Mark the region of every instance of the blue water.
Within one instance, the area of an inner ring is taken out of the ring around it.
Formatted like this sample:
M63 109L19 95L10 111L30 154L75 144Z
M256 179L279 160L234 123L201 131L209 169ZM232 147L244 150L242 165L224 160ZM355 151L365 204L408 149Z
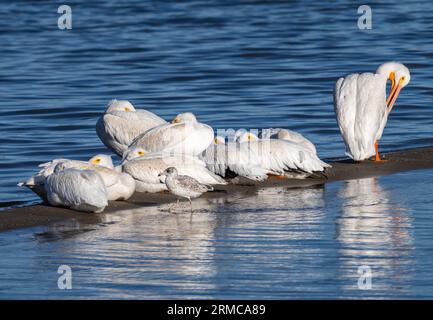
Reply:
M433 145L432 93L433 17L430 0L381 3L370 2L373 12L373 30L362 31L357 28L357 4L341 1L325 2L243 1L69 1L73 18L73 30L58 30L57 25L59 2L43 1L2 2L0 6L0 207L32 203L39 200L29 191L20 189L15 184L35 172L38 163L60 157L87 159L95 153L107 152L95 134L95 121L110 99L128 99L137 107L146 108L168 119L182 111L193 111L200 120L217 128L238 128L287 127L301 132L316 144L323 158L344 155L344 148L334 117L332 99L333 86L338 77L352 72L373 71L384 61L399 60L411 69L412 81L401 93L381 141L382 151ZM85 226L75 224L0 233L0 297L131 297L135 298L212 297L241 298L354 297L433 297L432 222L430 215L433 171L426 170L373 179L333 183L322 189L264 190L255 197L247 198L239 195L217 204L198 199L200 210L191 223L187 215L171 216L156 207L103 216L100 224ZM57 265L70 264L74 273L74 289L66 292L57 289ZM372 268L373 286L370 291L357 288L357 269L362 264Z

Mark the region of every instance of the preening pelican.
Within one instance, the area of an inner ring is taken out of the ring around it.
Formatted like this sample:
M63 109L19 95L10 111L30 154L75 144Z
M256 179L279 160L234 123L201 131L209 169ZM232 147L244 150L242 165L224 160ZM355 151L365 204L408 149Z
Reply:
M88 170L97 172L101 177L106 187L108 200L126 200L131 197L135 190L135 182L133 178L127 174L115 170L110 157L106 155L98 155L91 158L88 162L84 161L63 159L55 159L49 162L38 165L41 169L38 173L29 178L25 183L20 183L19 186L26 186L39 195L43 200L47 200L44 185L47 179L54 171L57 164L62 163L64 168L71 169Z
M260 161L262 167L270 172L274 174L301 178L306 177L316 172L321 172L331 166L322 161L310 150L296 143L280 139L259 139L257 136L250 132L243 132L237 135L237 141L241 144L246 143L251 152L255 152ZM295 175L299 172L299 176Z
M94 171L89 170L69 169L65 167L63 161L56 164L52 174L46 179L45 186L48 202L54 206L64 206L79 211L101 213L108 204L107 195L107 191L103 181L99 174Z
M334 106L338 124L346 146L346 154L356 161L361 161L369 158L375 155L375 161L381 161L378 149L378 144L386 124L389 115L402 88L406 86L410 80L410 73L407 67L400 63L392 62L388 62L380 66L375 73L351 74L338 80L335 87L334 98ZM391 82L391 88L387 99L386 95L386 84L389 79Z
M205 162L208 169L218 175L227 178L234 178L238 176L244 177L251 180L258 181L266 180L268 171L266 169L262 168L259 160L255 153L251 152L247 144L240 144L232 142L227 143L226 145L224 137L216 136L213 143L202 153L201 158Z
M204 162L195 157L184 155L146 154L142 148L136 148L131 151L123 163L122 170L132 176L136 182L136 191L141 192L151 192L153 193L167 190L165 183L157 176L162 172L169 167L175 167L180 174L192 177L201 183L213 185L216 184L227 184L224 179L209 171L206 167Z
M152 129L137 137L123 156L124 159L130 151L139 148L144 149L146 153L152 153L161 152L175 154L199 155L213 142L214 132L210 126L198 122L195 116L191 113L181 113L174 118L171 123L166 123Z
M111 150L121 157L135 138L144 132L159 125L166 123L166 121L153 113L142 109L135 109L133 105L128 101L122 100L111 100L105 112L98 120L96 126L97 133L101 141Z

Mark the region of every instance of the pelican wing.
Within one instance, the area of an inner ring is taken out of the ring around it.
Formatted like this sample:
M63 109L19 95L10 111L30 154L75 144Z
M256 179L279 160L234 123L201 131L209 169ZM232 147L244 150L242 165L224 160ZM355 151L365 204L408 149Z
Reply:
M249 142L249 146L252 151L257 153L263 167L273 172L277 172L282 174L286 171L295 170L295 171L299 170L310 173L323 171L329 165L320 160L314 153L300 145L295 143L283 140L261 140Z
M337 81L334 94L334 106L338 124L346 146L346 154L355 160L363 160L375 154L374 145L375 140L380 138L387 120L386 99L386 83L377 75L368 73L350 75Z
M155 114L149 111L142 109L136 109L136 111L135 112L139 120L145 121L149 123L150 128L152 128L165 123L167 122L162 118Z
M80 207L89 206L100 208L107 206L107 193L106 188L100 176L96 172L90 171L85 171L74 169L67 169L59 173L50 175L47 179L46 184L47 196L51 205L58 205L76 208Z
M136 138L129 148L130 149L141 147L149 152L162 152L183 153L197 155L204 151L212 142L214 133L212 128L207 125L199 123L181 123L175 124L167 123L154 128L148 131Z
M165 123L165 121L152 113L145 110L135 111L137 112L114 112L105 114L99 118L96 128L97 133L102 142L110 149L121 156L123 153L136 137L150 129L163 123Z
M357 108L356 104L357 82L358 74L353 74L339 79L336 84L334 94L334 108L338 125L346 146L346 153L351 157L355 159L355 152L353 152L356 144L354 128L356 119Z
M136 180L146 183L160 183L160 178L157 176L169 167L176 167L179 173L179 174L191 176L201 183L208 184L226 184L225 180L206 169L205 165L202 161L183 155L179 155L177 156L171 156L147 158L136 159L126 162L123 166L123 171L130 174Z
M358 83L358 90L357 105L358 103L357 116L358 121L355 124L355 136L361 137L361 144L365 150L370 150L371 155L374 155L374 142L381 138L384 128L386 124L388 115L386 103L386 83L378 74L364 73L359 76Z
M287 129L283 129L286 133L286 137L285 135L284 140L285 140L296 143L301 145L305 148L308 149L314 153L317 153L315 145L308 139L301 134L295 131Z
M229 170L240 176L253 180L259 181L267 179L267 171L260 166L259 160L255 153L249 152L248 145L231 143L227 145L225 144L213 145L209 146L203 154L203 158L208 169L218 175L226 177L227 170Z

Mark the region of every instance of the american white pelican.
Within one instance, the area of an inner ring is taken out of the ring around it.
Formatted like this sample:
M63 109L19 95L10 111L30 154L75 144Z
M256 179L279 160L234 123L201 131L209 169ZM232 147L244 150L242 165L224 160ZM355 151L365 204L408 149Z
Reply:
M179 175L177 169L174 167L169 167L158 176L160 177L165 176L165 183L169 191L176 196L185 198L189 200L191 208L191 213L193 213L192 203L191 199L197 198L207 191L212 191L213 187L199 182L195 179L189 176L185 175ZM179 203L179 199L178 197L176 204L177 206ZM173 206L170 206L169 211L171 212Z
M44 200L46 200L46 195L44 185L47 179L54 171L57 164L62 163L64 168L70 168L82 170L89 170L97 172L102 178L107 189L107 194L108 200L127 200L132 196L135 190L135 182L133 178L127 174L112 169L113 165L109 156L103 155L98 155L91 158L88 162L84 161L63 159L55 159L49 162L38 165L43 168L36 174L31 177L24 183L19 183L20 186L26 186L36 193Z
M393 62L389 62L381 65L377 70L375 74L371 73L351 74L338 80L335 87L334 98L334 106L338 124L346 146L346 154L356 161L361 161L369 158L375 155L375 161L381 161L378 149L378 143L381 138L388 117L402 88L406 86L410 80L410 73L407 67L400 63ZM391 82L391 88L387 99L386 97L386 84L389 79Z
M227 178L234 178L238 176L244 177L251 180L258 181L266 180L268 171L261 167L260 161L255 153L251 152L247 144L240 144L232 142L227 143L226 145L224 137L216 136L213 143L202 153L201 157L209 170L220 176Z
M315 145L301 134L297 132L288 129L280 128L270 128L262 130L262 138L265 139L275 138L284 140L296 143L301 145L315 154L317 154L317 151Z
M122 166L114 167L111 157L107 155L100 154L93 157L89 160L89 163L108 168L118 174L118 178L116 182L110 185L106 185L108 194L108 200L126 200L130 198L134 194L136 185L135 184L135 180L128 174L120 171ZM107 174L107 170L101 171L97 171L103 176ZM112 175L112 172L109 173Z
M225 180L206 169L205 163L197 158L186 155L174 155L152 154L148 154L141 148L136 148L131 151L123 163L122 168L123 172L130 174L136 181L136 191L141 192L149 192L153 193L167 190L165 183L157 176L168 167L176 167L180 174L191 176L201 183L206 184L228 184Z
M259 139L257 136L250 132L243 132L237 135L237 141L241 144L246 143L250 151L256 153L262 167L272 173L278 175L282 175L292 177L297 177L301 178L306 177L316 172L321 172L331 166L322 161L310 150L297 143L279 139Z
M48 176L45 183L45 187L47 194L47 198L49 203L54 206L64 206L79 211L101 213L108 204L106 187L100 175L94 171L89 170L71 169L66 168L62 162L56 164L53 173Z
M144 149L148 153L161 152L175 154L181 154L198 155L204 151L213 141L214 133L213 129L209 126L198 122L195 116L191 113L181 113L174 118L171 123L163 124L148 131L136 138L125 153L123 157L125 158L130 151L138 147Z
M153 113L142 109L135 109L133 105L128 101L122 100L111 100L105 112L98 120L96 126L97 133L101 141L111 150L120 156L122 156L134 139L145 131L162 124L167 122L166 121Z

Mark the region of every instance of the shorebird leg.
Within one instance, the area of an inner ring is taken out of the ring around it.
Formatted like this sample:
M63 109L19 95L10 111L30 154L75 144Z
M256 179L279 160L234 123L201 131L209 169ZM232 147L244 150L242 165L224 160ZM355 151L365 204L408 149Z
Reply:
M189 202L190 202L191 214L193 213L192 202L191 198L188 198Z

